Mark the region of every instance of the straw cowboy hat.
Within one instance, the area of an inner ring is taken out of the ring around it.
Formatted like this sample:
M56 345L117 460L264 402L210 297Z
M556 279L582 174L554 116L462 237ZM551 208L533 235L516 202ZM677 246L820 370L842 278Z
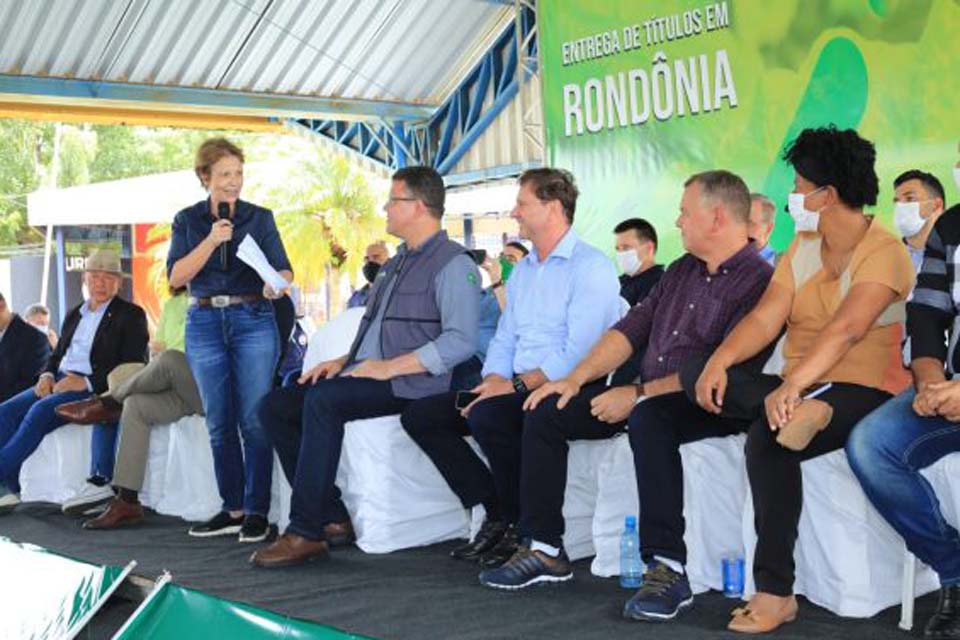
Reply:
M128 380L145 368L145 364L138 362L132 362L119 365L108 374L107 378L108 390L101 396L110 396Z
M126 275L122 271L120 255L114 250L110 249L95 249L86 259L84 269L86 271L97 271L110 273L122 276Z

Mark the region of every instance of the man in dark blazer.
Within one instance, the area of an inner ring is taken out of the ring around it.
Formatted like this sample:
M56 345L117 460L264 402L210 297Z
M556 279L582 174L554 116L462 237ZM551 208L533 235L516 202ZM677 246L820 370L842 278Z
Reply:
M50 354L50 346L46 336L10 310L4 297L0 293L0 403L5 402L13 396L33 386L37 381L38 376L44 369Z
M25 390L0 405L0 514L9 511L19 503L19 474L21 465L35 450L46 435L65 423L55 412L56 405L87 398L92 393L104 393L107 388L107 374L121 363L146 361L148 337L146 317L142 308L118 297L122 279L120 259L115 251L97 250L88 258L85 266L84 279L90 294L89 299L68 313L62 326L62 337L34 388ZM95 438L93 455L96 466L98 457L113 459L112 438ZM106 472L112 475L112 464Z

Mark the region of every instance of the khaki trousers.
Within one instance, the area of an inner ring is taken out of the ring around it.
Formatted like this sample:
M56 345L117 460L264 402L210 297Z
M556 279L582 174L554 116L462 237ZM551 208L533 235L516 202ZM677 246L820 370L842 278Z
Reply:
M152 426L172 423L185 416L204 413L201 398L184 353L176 350L167 350L154 359L143 369L124 382L119 388L110 392L111 396L123 405L120 421L120 441L117 455L113 482L114 486L139 491L142 487L149 447L149 431Z

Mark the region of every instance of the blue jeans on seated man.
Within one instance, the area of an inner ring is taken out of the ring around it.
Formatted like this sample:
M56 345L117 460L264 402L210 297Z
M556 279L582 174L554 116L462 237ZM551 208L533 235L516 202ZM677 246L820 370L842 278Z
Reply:
M909 550L937 572L943 586L960 584L960 538L956 529L944 520L938 500L930 483L920 472L946 455L960 451L960 423L951 422L941 417L921 417L911 409L916 390L910 389L885 403L861 420L847 441L846 450L849 462L868 497L879 512L903 537Z
M393 396L390 382L363 378L341 377L319 380L313 386L297 385L274 390L265 397L259 408L260 420L273 443L285 475L292 488L289 525L286 531L313 540L324 540L324 525L348 521L349 515L341 500L335 481L340 459L345 422L401 413L410 401Z
M87 398L91 394L86 391L76 391L53 393L43 398L36 397L33 386L14 396L0 405L0 480L11 492L20 493L19 477L22 464L39 446L45 436L66 423L55 414L54 410L57 405ZM112 463L110 469L112 476Z
M185 333L187 358L203 402L213 455L215 475L224 511L241 511L266 517L269 511L272 482L273 456L269 440L258 419L257 406L272 386L280 348L279 337L272 304L265 300L220 308L192 306L188 309Z

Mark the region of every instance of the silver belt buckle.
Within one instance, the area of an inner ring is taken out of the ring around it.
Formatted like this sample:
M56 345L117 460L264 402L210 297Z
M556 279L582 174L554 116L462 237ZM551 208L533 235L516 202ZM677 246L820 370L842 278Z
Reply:
M230 295L219 295L217 296L212 296L210 300L211 300L211 306L215 308L224 308L230 305Z

